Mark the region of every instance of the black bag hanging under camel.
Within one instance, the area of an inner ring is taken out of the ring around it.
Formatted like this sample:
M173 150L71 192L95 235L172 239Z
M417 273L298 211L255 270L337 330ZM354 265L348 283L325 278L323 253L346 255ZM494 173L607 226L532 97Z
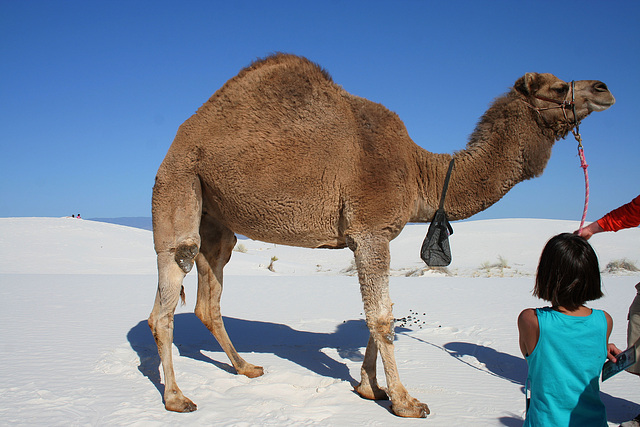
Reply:
M448 239L449 235L453 234L453 229L450 224L444 209L444 203L447 189L454 163L453 157L450 162L444 184L439 207L434 216L431 222L421 248L421 257L426 264L431 267L444 267L450 264L452 258Z

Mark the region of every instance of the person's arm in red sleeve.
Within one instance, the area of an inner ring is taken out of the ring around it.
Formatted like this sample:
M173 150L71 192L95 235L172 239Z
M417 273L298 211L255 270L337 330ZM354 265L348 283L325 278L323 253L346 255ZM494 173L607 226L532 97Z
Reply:
M640 223L640 195L628 203L610 212L600 219L597 222L603 231L616 231L627 228L637 227Z

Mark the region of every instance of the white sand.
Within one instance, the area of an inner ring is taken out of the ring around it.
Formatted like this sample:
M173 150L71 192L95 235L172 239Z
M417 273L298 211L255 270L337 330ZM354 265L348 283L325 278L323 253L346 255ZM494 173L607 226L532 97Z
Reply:
M187 304L177 310L174 350L177 380L184 393L198 405L198 411L187 414L166 412L162 403L162 383L156 347L146 323L154 299L157 280L151 231L71 218L0 218L0 425L321 425L522 426L526 364L518 349L515 319L523 308L545 305L530 295L538 256L547 239L558 232L575 230L577 221L506 219L455 223L451 242L454 258L448 275L426 271L418 253L428 225L409 225L392 244L392 296L396 318L413 315L412 323L397 328L396 355L401 377L411 394L429 405L432 413L427 419L399 419L388 411L389 403L362 400L353 392L368 334L363 318L357 278L350 273L352 256L348 250L311 250L240 240L247 253L235 251L226 271L223 312L229 334L244 358L265 368L265 375L254 380L235 375L224 353L193 313L197 277L192 272L185 280ZM611 341L625 347L627 309L635 294L640 273L603 274L605 297L591 305L608 311L616 322ZM611 427L640 413L640 379L623 372L600 385ZM640 229L596 235L591 241L599 255L602 270L609 261L626 258L640 265ZM274 273L265 268L275 255Z

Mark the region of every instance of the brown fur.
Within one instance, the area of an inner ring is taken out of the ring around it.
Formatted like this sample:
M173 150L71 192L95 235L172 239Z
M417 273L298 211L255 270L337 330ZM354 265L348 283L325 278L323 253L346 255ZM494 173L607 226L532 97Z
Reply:
M183 395L175 382L171 354L173 335L173 315L185 274L196 264L198 273L198 295L195 312L217 339L238 372L251 377L262 375L262 368L247 363L238 355L224 329L219 303L223 279L223 268L230 258L237 233L262 241L306 247L350 248L354 253L370 336L362 368L362 381L355 390L369 400L390 397L393 411L400 416L423 417L430 413L426 405L411 397L400 382L393 353L393 318L388 289L389 241L396 237L408 221L429 221L434 214L451 154L432 154L415 145L398 116L381 105L350 94L333 82L327 72L304 58L279 53L250 65L220 88L193 116L182 124L158 172L153 193L153 228L159 275L158 292L149 323L156 339L165 375L165 408L176 411L195 411L196 405ZM465 149L454 154L456 162L445 207L452 220L466 218L492 205L518 182L540 175L549 159L553 143L571 129L560 109L536 110L555 105L535 98L536 94L560 100L565 98L568 84L549 74L529 73L518 80L510 92L496 100L479 122ZM606 109L615 101L602 82L580 81L576 83L576 109L579 121L592 111ZM376 382L376 358L380 353L388 383L385 391Z

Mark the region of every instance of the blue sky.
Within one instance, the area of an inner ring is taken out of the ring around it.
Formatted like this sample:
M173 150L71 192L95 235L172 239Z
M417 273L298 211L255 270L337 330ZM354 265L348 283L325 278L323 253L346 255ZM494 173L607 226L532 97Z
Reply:
M581 126L591 183L590 221L640 194L638 171L640 132L640 2L634 1L397 1L135 1L0 0L0 217L29 216L62 216L81 213L83 217L150 216L150 200L155 174L179 126L226 81L254 59L279 51L301 54L323 66L349 92L383 104L400 115L415 143L432 152L451 152L462 149L479 118L491 102L526 72L550 72L565 80L598 79L606 83L618 101L610 110L590 115ZM584 183L573 137L558 142L543 177L517 184L501 201L472 219L520 217L579 220L583 211Z

